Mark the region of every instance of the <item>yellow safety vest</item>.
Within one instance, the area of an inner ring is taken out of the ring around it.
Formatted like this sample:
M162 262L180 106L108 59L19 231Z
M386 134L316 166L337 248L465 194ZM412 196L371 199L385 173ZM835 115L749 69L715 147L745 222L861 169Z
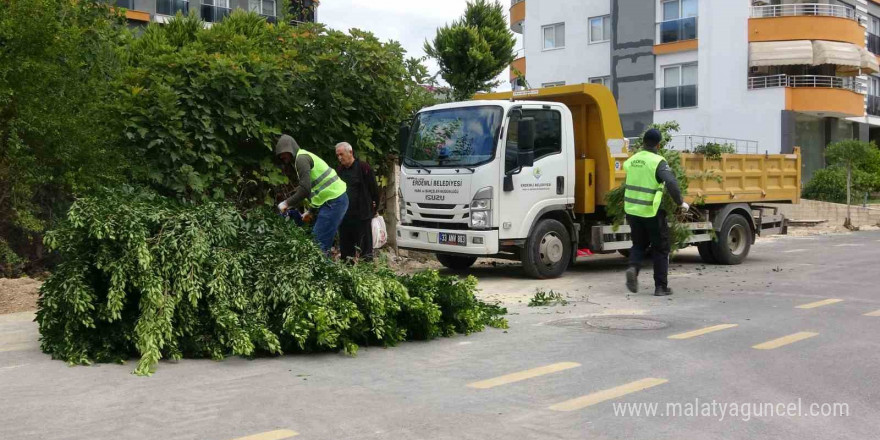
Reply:
M656 172L658 167L665 160L661 155L643 150L630 157L622 166L626 172L626 178L624 200L625 213L640 217L653 217L657 215L662 201L664 185L656 180Z
M311 188L311 192L309 196L309 203L311 206L318 207L322 206L326 201L334 199L345 193L347 188L345 182L341 180L333 168L318 156L303 149L299 149L296 156L307 155L313 160L313 166L310 172Z

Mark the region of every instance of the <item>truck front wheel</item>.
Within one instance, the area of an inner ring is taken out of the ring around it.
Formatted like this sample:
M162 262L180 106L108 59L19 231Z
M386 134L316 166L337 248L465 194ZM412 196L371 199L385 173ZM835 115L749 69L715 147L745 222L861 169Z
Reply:
M742 263L747 256L750 250L752 231L746 218L738 214L733 214L725 219L721 228L712 244L711 248L712 254L720 264L731 265L736 265Z
M478 257L458 256L442 254L437 254L436 257L439 262L445 267L457 271L468 269L474 264Z
M529 276L541 279L554 278L560 276L566 269L571 259L572 245L568 231L561 222L551 219L545 219L538 222L531 234L528 238L524 247L521 252L521 260L525 271Z

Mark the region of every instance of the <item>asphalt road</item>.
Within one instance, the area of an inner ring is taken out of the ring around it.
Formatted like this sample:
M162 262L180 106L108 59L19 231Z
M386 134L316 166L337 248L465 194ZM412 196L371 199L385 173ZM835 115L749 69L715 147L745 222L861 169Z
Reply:
M623 259L606 255L576 266L561 279L540 282L523 277L518 267L477 266L472 272L480 278L483 298L505 301L510 311L510 328L390 348L362 348L357 357L329 354L260 359L192 360L161 364L153 378L130 375L134 364L69 367L40 353L32 315L0 315L0 439L284 439L726 439L869 439L880 430L880 231L854 234L760 240L743 266L703 266L693 250L682 253L673 263L670 281L676 292L671 298L653 298L650 269L642 272L642 294L628 295L623 287ZM557 291L569 300L568 305L526 307L536 288Z

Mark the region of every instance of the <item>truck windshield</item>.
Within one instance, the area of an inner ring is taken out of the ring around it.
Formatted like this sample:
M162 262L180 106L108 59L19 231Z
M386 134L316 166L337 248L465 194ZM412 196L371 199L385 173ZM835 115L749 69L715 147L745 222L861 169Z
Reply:
M501 106L476 106L430 111L421 113L416 117L406 149L404 163L411 166L432 167L476 166L492 160L495 154L496 144L503 115Z

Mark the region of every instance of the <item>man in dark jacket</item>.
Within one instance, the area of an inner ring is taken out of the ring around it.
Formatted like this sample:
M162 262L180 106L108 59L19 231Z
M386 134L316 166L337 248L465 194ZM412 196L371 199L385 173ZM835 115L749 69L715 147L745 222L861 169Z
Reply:
M623 166L626 172L625 195L624 203L628 223L631 229L631 238L633 245L630 251L630 266L626 272L626 286L633 293L638 291L638 274L648 246L652 249L654 270L655 296L671 295L672 291L667 284L668 263L670 250L669 230L666 213L660 209L664 192L669 194L675 203L686 213L690 206L683 200L677 179L663 156L659 154L659 145L663 136L657 129L650 129L645 134L643 140L644 148L628 159Z
M341 256L343 260L359 258L368 261L372 259L373 250L371 221L376 214L379 201L379 192L377 182L373 171L367 163L354 158L352 146L346 142L342 142L336 145L336 155L340 164L337 168L337 173L347 186L347 192L350 202L348 210L339 228Z

